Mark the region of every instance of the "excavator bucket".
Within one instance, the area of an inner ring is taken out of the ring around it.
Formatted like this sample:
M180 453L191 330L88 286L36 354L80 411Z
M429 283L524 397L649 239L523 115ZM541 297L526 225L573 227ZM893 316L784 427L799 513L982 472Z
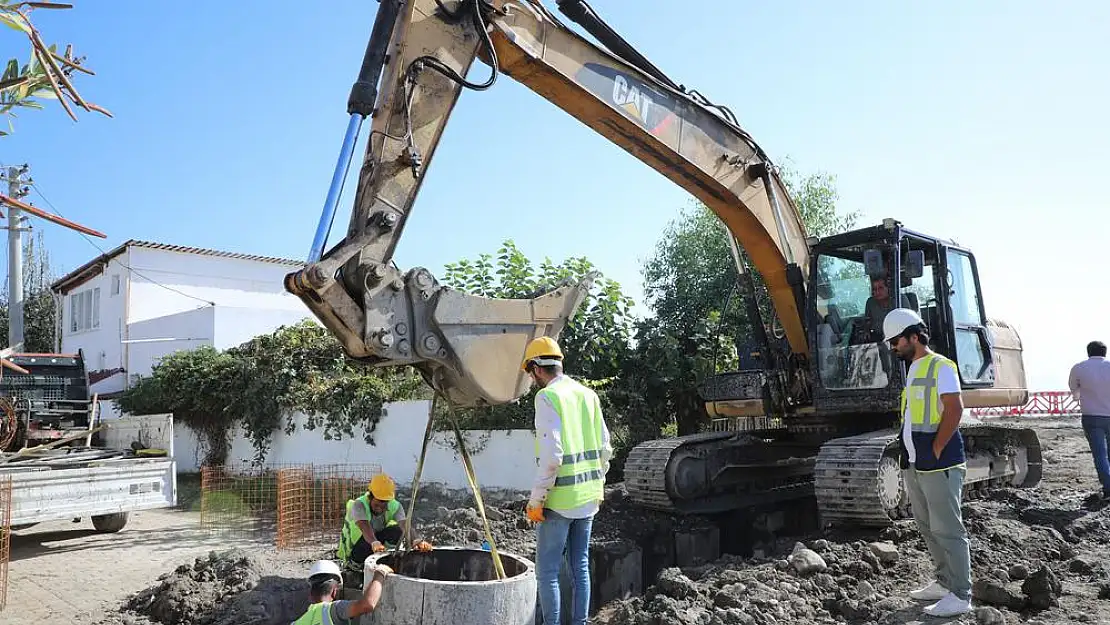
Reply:
M426 381L455 405L471 407L509 403L528 393L529 381L521 368L527 344L536 337L547 336L557 339L586 297L598 274L589 273L576 283L567 280L530 298L500 299L472 295L442 285L424 268L415 268L403 274L391 266L377 265L356 273L359 279L329 278L321 280L321 273L311 266L286 276L285 288L298 296L339 340L348 356L373 366L410 365L420 371ZM349 282L362 287L353 293L345 287Z
M429 383L456 405L495 405L514 401L529 391L530 381L521 368L527 343L540 336L549 336L557 339L586 296L595 277L591 275L578 284L564 284L538 297L530 299L492 299L444 289L439 295L429 323L438 335L443 338L446 346L436 353L442 359L430 367ZM433 340L426 347L435 345L439 340Z

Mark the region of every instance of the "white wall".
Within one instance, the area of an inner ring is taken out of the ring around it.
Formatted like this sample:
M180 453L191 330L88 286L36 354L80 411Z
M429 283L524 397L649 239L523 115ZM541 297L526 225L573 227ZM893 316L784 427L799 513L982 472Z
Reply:
M281 326L296 324L304 319L315 320L307 308L302 305L298 309L217 306L215 310L215 323L214 345L218 350L237 346L258 336L272 332Z
M309 314L300 299L285 291L283 285L284 276L297 268L296 266L241 259L202 255L138 247L132 247L129 252L131 267L137 272L132 274L129 319L130 323L169 315L210 305L206 302L215 302L217 307L247 308L302 311Z
M324 440L322 429L307 431L302 428L303 416L297 416L298 429L288 437L281 431L275 432L266 462L274 464L303 463L334 464L378 464L400 484L411 483L419 457L429 406L427 401L389 403L374 433L375 447L365 443L356 431L356 439ZM475 443L468 447L479 484L484 488L530 489L535 469L533 434L530 430L502 430L489 432L488 438L479 432L466 433ZM455 440L452 432L438 432L430 443L421 478L422 483L438 482L452 488L469 488L460 458L446 442ZM197 440L192 431L177 422L175 426L174 446L179 473L198 471ZM255 454L250 442L239 433L233 439L229 463L250 462Z
M153 366L162 358L177 351L194 349L203 345L213 345L215 333L215 309L209 306L129 324L128 331L128 340L135 341L146 339L160 339L171 338L179 340L143 343L139 342L127 344L127 375L150 375Z

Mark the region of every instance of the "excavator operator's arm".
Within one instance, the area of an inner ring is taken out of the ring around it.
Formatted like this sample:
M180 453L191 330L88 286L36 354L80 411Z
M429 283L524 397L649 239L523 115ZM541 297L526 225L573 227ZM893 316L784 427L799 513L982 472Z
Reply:
M423 267L401 273L391 265L392 255L437 144L462 88L487 90L502 72L528 87L690 192L718 215L763 276L793 352L807 353L802 313L802 287L808 267L808 249L800 216L768 158L725 108L712 105L695 92L685 93L603 23L582 0L559 0L561 9L614 51L609 53L571 31L536 0L466 0L449 4L443 0L382 0L359 77L347 102L351 120L307 267L286 277L286 288L299 296L341 342L349 355L377 365L411 364L451 400L462 405L495 404L513 400L527 392L527 381L518 367L528 341L538 335L557 336L585 296L593 276L578 285L564 285L531 300L500 300L477 297L444 288ZM326 253L322 252L361 120L368 115L373 121L346 238ZM476 57L492 68L489 80L474 84L463 79Z

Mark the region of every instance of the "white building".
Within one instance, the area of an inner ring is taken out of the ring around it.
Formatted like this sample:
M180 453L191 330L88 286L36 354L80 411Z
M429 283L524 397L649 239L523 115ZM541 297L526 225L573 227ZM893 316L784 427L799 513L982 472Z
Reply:
M283 289L284 276L305 264L300 261L132 240L95 258L53 283L52 288L59 298L60 352L69 354L83 349L93 391L109 400L141 375L148 375L160 358L176 351L207 345L223 350L275 329L313 316L300 300Z

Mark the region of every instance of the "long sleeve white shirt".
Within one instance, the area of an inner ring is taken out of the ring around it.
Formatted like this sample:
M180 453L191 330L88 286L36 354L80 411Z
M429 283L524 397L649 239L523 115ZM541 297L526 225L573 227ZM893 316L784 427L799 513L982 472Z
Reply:
M542 394L537 394L535 404L535 428L539 450L536 475L530 497L530 501L543 502L554 483L563 458L563 449L561 441L561 419L550 400ZM611 458L613 451L609 432L603 418L600 423L602 442L601 458L603 472L608 473ZM597 513L600 503L595 501L573 509L557 511L560 515L570 518L587 518ZM557 383L568 376L561 374L552 380L551 384Z
M1080 403L1082 414L1097 416L1110 416L1110 361L1103 357L1089 357L1088 359L1077 364L1071 369L1069 377L1069 386L1071 391Z

